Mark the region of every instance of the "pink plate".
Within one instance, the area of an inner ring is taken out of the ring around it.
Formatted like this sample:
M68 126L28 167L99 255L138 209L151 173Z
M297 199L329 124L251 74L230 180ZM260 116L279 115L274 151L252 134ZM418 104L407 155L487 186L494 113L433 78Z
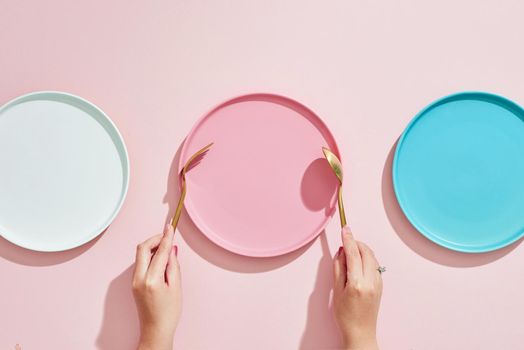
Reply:
M188 192L185 201L186 210L195 224L207 237L218 245L235 253L255 257L266 257L284 254L299 248L311 241L321 232L335 212L337 181L322 153L322 146L330 148L334 153L339 154L335 140L326 126L310 109L291 99L271 94L252 94L233 99L215 108L198 122L185 140L181 153L179 170L191 155L209 143L215 143L199 164L187 173Z

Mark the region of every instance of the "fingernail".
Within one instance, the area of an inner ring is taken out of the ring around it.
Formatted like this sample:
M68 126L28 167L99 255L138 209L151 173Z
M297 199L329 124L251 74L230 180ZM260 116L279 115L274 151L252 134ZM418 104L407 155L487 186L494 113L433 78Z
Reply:
M349 227L349 225L348 227L347 225L343 227L342 232L344 234L346 234L351 235L352 233Z
M178 254L178 248L176 245L173 247L175 255L176 257Z
M168 232L170 230L171 224L169 223L167 224L166 224L165 228L165 232Z

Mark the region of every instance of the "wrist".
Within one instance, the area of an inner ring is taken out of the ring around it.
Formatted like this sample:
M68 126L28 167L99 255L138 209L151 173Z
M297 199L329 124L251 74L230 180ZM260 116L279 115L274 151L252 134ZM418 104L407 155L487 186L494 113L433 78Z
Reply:
M174 333L170 332L160 332L153 329L141 331L140 338L138 346L138 350L172 350L173 346L173 341Z
M342 337L343 347L346 350L379 350L377 339L375 334L371 332L348 332L344 333Z
M140 350L172 350L173 346L173 342L172 341L144 340L140 339L137 349Z

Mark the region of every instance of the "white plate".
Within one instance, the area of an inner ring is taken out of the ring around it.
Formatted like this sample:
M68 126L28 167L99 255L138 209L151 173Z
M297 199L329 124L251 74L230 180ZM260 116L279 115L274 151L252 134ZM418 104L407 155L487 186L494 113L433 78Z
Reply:
M30 249L41 251L59 251L73 248L88 242L106 229L119 211L127 192L129 177L129 160L124 142L116 127L103 111L84 99L67 93L46 91L31 93L17 98L0 107L0 235L15 244Z

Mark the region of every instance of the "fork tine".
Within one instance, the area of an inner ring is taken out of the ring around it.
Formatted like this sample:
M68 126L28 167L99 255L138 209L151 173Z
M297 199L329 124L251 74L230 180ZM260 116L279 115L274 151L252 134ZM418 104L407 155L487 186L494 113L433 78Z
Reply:
M200 160L206 155L213 143L211 143L201 149L191 156L187 162L182 170L182 174L186 172L193 167L192 164L197 158Z
M189 164L188 165L186 169L186 173L194 168L201 163L203 157L198 157Z

